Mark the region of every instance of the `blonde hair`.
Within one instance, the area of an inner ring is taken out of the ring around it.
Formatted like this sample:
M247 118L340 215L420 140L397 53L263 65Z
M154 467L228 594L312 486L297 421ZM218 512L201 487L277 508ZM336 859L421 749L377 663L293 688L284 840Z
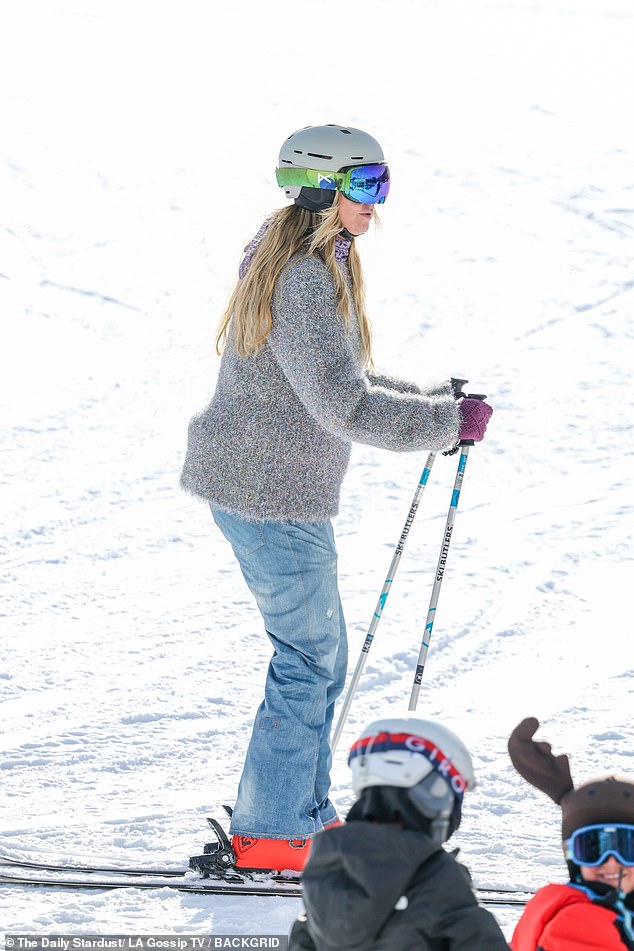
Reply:
M348 330L351 314L350 302L345 281L335 257L335 239L342 229L338 208L338 192L333 205L324 211L316 213L295 205L278 209L268 218L268 226L252 257L245 275L236 282L221 318L216 335L216 352L220 355L224 347L230 324L234 324L237 353L242 357L256 354L271 330L272 322L271 305L275 284L283 268L294 255L301 253L305 257L315 254L323 260L334 281L338 309ZM365 280L358 251L353 240L348 257L352 286L352 295L362 343L364 359L367 366L372 367L372 331L365 304Z

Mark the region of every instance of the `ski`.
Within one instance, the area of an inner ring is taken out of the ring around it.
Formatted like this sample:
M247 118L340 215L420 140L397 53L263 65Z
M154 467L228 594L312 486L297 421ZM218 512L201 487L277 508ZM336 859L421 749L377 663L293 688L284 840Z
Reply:
M206 819L214 834L214 841L205 845L203 853L190 858L188 867L164 867L132 861L122 856L120 864L116 858L88 861L31 855L25 850L10 851L0 845L0 885L34 885L80 889L139 888L169 888L181 891L216 894L242 894L298 896L302 893L301 878L297 873L286 876L272 872L235 868L235 856L228 837L220 823L211 817ZM523 905L533 895L530 890L480 887L474 889L479 901L485 904L512 904ZM224 807L227 814L231 814L230 807Z
M132 877L153 877L177 880L184 879L191 871L187 868L168 868L157 866L92 864L69 861L50 861L43 859L27 858L0 850L0 875L3 871L2 866L7 866L12 870L22 869L28 872L47 873L63 873L89 875L122 875ZM525 902L534 893L529 889L486 887L477 888L477 893L486 896L506 896L518 898ZM235 884L239 886L252 880L245 878L237 878L237 871ZM210 881L230 882L231 878L225 877L217 879L215 877ZM271 878L275 882L280 879Z
M44 870L28 869L21 872L15 867L10 871L0 871L0 886L34 886L75 890L89 890L138 889L146 890L165 889L188 893L222 895L241 895L287 897L301 897L302 891L299 880L288 880L272 879L260 881L248 880L234 881L230 879L191 878L159 877L153 877L141 874L131 875L100 875L95 872L83 875L74 871L68 875L58 872L46 874Z
M245 896L302 897L302 888L300 880L282 880L278 877L260 881L244 879L240 881L217 878L199 878L152 877L138 873L134 875L101 876L97 872L81 875L76 872L65 875L56 871L47 874L42 870L30 869L20 872L16 866L9 871L0 871L0 886L34 886L75 890L89 890L138 889L149 890L165 888L180 892L217 895ZM531 893L497 891L478 889L477 896L480 904L498 906L514 906L525 905Z
M121 874L133 876L151 875L176 878L183 877L188 871L187 867L173 868L158 866L104 864L98 863L84 863L72 861L58 861L41 859L27 858L7 853L0 850L0 865L30 869L37 871L112 874Z
M41 855L33 856L28 848L22 849L18 846L15 851L9 851L6 846L0 845L0 866L5 865L47 872L69 872L85 874L120 874L134 876L153 876L183 878L190 870L201 871L204 877L210 874L214 878L226 878L232 870L231 865L232 856L229 841L220 824L214 819L208 817L207 821L213 830L216 837L216 841L204 847L204 855L191 860L188 866L173 867L158 865L145 865L143 858L136 861L130 860L129 856L113 857L99 861L87 861L80 859L60 859L57 854L54 858L46 858ZM230 815L230 807L224 806L225 811Z
M136 887L158 887L168 887L177 888L179 884L186 885L186 877L191 871L184 867L180 869L146 866L126 866L76 863L71 861L59 862L20 857L0 851L0 882L24 884L57 884L56 880L48 878L37 879L38 875L63 874L89 876L124 876L128 879L114 884L110 887ZM204 887L198 890L226 893L229 886L234 886L236 895L245 893L245 886L253 886L271 895L271 887L279 885L283 894L288 894L287 885L299 884L297 879L285 880L279 876L266 879L269 884L260 885L257 881L246 877L240 877L236 874L233 880L230 876L206 878L199 880ZM534 894L530 889L480 887L475 890L478 898L486 901L497 899L503 903L511 899L511 903L524 904ZM74 887L91 887L90 879L83 879ZM167 881L144 883L137 881L145 877ZM108 887L99 881L95 881L93 887ZM9 870L7 874L2 866L6 866ZM65 880L58 882L63 885Z

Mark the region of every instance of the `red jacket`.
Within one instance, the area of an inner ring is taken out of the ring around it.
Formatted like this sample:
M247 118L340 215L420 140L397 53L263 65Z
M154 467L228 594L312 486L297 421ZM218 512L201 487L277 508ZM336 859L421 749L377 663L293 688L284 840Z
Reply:
M516 927L510 944L513 951L622 951L626 948L634 948L634 944L626 938L618 925L619 913L612 908L605 907L592 900L591 893L582 887L577 887L571 884L564 885L550 884L538 890L535 895L528 903Z

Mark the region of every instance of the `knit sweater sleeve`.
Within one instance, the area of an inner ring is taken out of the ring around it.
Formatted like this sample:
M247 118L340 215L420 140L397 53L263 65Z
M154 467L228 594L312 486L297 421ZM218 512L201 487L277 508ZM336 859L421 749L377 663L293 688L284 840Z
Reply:
M346 331L345 322L338 312L333 281L325 265L316 258L305 258L290 264L278 280L273 305L273 326L267 342L290 385L310 415L329 432L344 439L398 451L444 449L456 441L461 416L449 382L424 389L392 389L386 376L372 377L363 372L355 351L352 334Z
M430 383L422 386L412 381L401 378L385 372L367 372L367 378L371 385L375 386L379 386L400 392L418 393L429 396L440 395L446 393L447 381L441 381L434 383Z

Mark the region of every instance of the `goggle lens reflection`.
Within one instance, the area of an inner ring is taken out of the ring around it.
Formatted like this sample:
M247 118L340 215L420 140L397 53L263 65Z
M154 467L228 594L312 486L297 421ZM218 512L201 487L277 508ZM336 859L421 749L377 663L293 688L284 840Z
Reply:
M611 825L596 825L579 828L566 842L566 858L582 866L593 867L601 865L612 855L624 866L634 866L634 825L626 824L613 824Z

